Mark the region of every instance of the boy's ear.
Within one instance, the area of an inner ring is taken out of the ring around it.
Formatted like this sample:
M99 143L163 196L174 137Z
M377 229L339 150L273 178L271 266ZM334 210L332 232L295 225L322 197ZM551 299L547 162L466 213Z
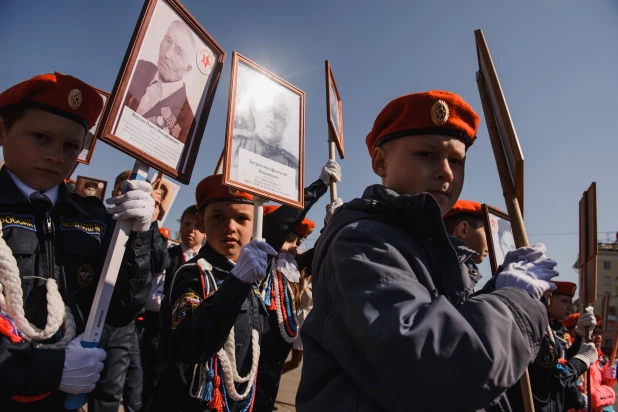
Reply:
M466 221L461 221L457 226L455 231L456 233L456 237L461 238L459 239L465 240L467 236L469 229L469 223Z
M386 155L386 151L381 147L376 147L373 152L372 157L372 168L375 174L383 178L386 177L387 171Z
M204 219L199 210L195 215L196 225L197 229L201 232L205 234Z

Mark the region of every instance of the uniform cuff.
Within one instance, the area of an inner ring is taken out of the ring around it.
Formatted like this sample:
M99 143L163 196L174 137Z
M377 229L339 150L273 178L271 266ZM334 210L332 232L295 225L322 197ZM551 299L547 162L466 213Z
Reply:
M150 248L152 241L153 233L153 229L148 230L143 232L131 232L129 236L127 247L130 246L133 250L136 257L145 255L150 253Z
M31 388L33 393L38 394L58 390L60 383L64 367L65 353L65 349L39 349L33 348L30 354L31 362L29 363L33 366L31 380L33 384Z

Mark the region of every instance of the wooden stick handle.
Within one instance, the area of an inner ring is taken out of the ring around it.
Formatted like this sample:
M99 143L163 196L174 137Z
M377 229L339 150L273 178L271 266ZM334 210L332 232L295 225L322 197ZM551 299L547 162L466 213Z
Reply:
M253 235L253 239L262 239L263 229L263 206L264 200L258 197L254 197L254 218Z
M612 366L614 364L616 357L618 349L618 331L617 329L616 334L615 341L611 355L610 360L610 366Z
M333 202L338 198L336 182L332 180L331 179L330 186L330 194L331 202ZM335 160L336 146L335 141L331 138L329 138L329 159L331 160ZM329 134L330 136L330 131Z
M527 235L514 187L509 171L506 157L486 87L481 71L478 71L476 78L486 123L490 140L496 161L502 188L506 203L516 247L523 247L528 246L528 242ZM535 412L529 374L527 368L520 380L520 382L525 412Z

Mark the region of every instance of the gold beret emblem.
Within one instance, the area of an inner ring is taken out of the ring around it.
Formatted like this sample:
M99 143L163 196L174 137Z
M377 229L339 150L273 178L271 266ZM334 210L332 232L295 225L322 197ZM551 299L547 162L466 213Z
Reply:
M433 105L431 109L431 118L434 124L439 126L445 124L449 117L449 110L448 106L446 102L442 100L437 100Z
M69 107L73 110L76 110L82 105L83 99L81 91L78 89L74 89L69 92L68 99L68 103Z
M229 187L228 190L230 195L235 196L237 195L239 191L235 188Z

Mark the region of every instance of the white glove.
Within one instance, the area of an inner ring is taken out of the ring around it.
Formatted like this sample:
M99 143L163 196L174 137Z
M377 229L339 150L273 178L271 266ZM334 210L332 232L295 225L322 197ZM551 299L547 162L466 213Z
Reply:
M83 335L79 335L68 344L65 349L65 358L63 371L59 387L60 391L73 394L88 393L94 390L104 366L103 362L106 357L106 353L103 349L97 348L83 348L81 345Z
M289 281L294 283L298 283L300 279L300 273L298 269L298 265L293 255L289 253L280 253L277 257L276 263L276 267Z
M337 198L332 202L326 205L326 210L325 223L329 223L332 218L337 208L338 208L343 205L343 202L341 198Z
M153 217L155 201L151 196L152 188L151 183L143 181L132 180L123 182L123 190L126 183L132 189L124 194L106 200L106 203L116 205L108 210L108 213L113 214L113 219L118 221L127 220L132 220L132 231L137 232L143 232L149 230Z
M525 291L536 299L540 299L547 290L556 290L556 285L551 282L544 280L540 280L528 275L524 272L515 270L509 266L501 271L498 275L496 281L496 289L507 287L516 287Z
M602 373L603 378L607 380L615 380L616 378L616 366L610 366L608 365L603 368Z
M251 284L255 282L259 282L265 278L268 261L268 255L277 256L277 252L267 243L261 240L254 239L242 248L235 267L231 271L233 275L244 283Z
M594 326L597 324L594 314L594 308L591 306L585 308L584 313L580 314L575 330L577 334L585 338L586 334L589 339Z
M332 160L328 160L328 161L321 171L320 178L324 183L328 185L331 181L340 182L341 180L341 167L336 161Z
M585 363L589 368L593 364L598 360L598 352L594 343L581 343L578 353L572 359L579 359Z

